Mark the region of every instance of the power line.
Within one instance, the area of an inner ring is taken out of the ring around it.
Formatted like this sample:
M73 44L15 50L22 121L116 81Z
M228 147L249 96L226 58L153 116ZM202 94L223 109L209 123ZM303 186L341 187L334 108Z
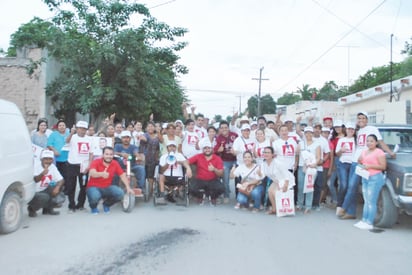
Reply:
M324 52L317 58L311 63L307 66L292 79L278 89L278 93L286 87L293 82L312 67L315 64L327 54L335 47L345 38L351 33L367 19L371 15L387 1L383 0L380 4L373 9L370 13L359 22L340 38Z
M323 9L336 18L344 24L352 28L358 32L362 35L366 37L376 43L385 48L389 50L389 49L387 46L376 40L372 37L368 35L360 30L355 26L355 27L351 24L346 21L340 17L332 11L326 7L322 5L317 1L316 0L312 0L312 2L313 2Z
M148 9L152 9L162 6L169 4L176 1L177 0L172 0L162 3L159 4L148 8Z

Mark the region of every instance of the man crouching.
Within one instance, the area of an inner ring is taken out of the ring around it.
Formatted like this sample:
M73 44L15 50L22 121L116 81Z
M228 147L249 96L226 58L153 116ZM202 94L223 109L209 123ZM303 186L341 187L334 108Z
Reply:
M28 204L28 212L30 217L36 217L37 215L36 211L43 208L43 214L56 215L60 213L52 208L57 207L61 207L61 204L58 205L53 199L55 197L61 192L64 181L62 176L55 165L53 164L54 156L53 151L49 150L43 150L40 157L41 161L36 163L34 167L34 180L36 183L36 191L35 195L32 200ZM64 196L63 199L64 202Z
M86 192L92 214L96 215L100 212L97 207L99 200L103 198L103 209L105 213L110 213L110 208L113 204L122 200L124 195L123 189L116 185L112 185L113 177L117 174L125 185L127 193L134 194L132 189L130 187L130 183L125 173L122 169L117 161L113 161L114 151L113 147L103 147L103 154L102 158L94 160L90 165L89 176L89 181L87 185L87 190Z

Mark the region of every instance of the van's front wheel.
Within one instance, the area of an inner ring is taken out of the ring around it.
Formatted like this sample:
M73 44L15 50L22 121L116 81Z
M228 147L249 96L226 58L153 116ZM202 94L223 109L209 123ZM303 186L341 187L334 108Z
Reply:
M16 192L10 191L5 194L2 202L0 206L0 233L5 234L13 232L17 230L21 226L23 213L22 209L23 207L22 199L20 197Z

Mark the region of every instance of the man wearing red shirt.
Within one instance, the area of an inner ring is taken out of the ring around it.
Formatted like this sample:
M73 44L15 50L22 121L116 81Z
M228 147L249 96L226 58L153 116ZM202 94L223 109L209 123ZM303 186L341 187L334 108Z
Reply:
M210 196L212 205L216 206L216 198L220 195L225 191L224 185L220 182L219 178L223 176L223 162L221 158L215 154L213 154L213 149L211 144L208 140L202 144L202 149L203 153L196 155L188 159L190 164L196 165L197 169L197 173L196 177L192 182L190 186L190 191L193 196L197 198L199 203L202 203L202 196L203 194L201 190L204 190L206 196Z
M103 150L103 157L95 160L90 164L89 180L86 192L92 214L98 214L99 212L97 206L100 199L103 199L103 209L105 213L110 213L110 206L117 202L122 200L124 195L123 191L119 186L111 184L116 173L120 178L126 187L126 192L134 194L130 187L130 183L125 173L117 161L113 161L114 151L112 147L105 147Z

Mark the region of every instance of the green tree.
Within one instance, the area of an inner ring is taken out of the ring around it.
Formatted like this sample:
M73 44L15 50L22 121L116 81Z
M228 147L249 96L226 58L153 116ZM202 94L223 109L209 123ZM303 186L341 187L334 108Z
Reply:
M260 100L261 104L261 114L271 114L276 113L276 104L273 98L270 94L265 94L267 95L262 96ZM258 95L249 98L248 102L247 102L249 117L256 117L258 114Z
M303 84L301 88L298 87L298 90L295 92L301 95L301 99L304 100L315 100L317 96L317 89L315 88L310 87L310 85L308 84Z
M278 104L276 105L290 105L295 103L301 100L301 96L292 92L286 92L280 97L278 99L276 103Z
M408 56L412 56L412 44L406 41L405 43L405 47L404 50L401 51L402 54L407 54ZM411 39L412 41L412 38Z
M156 120L170 120L181 115L180 106L185 96L177 81L179 75L187 73L187 68L177 63L179 59L176 53L184 48L186 43L176 41L188 31L182 28L172 28L151 16L147 8L143 5L126 1L96 0L91 1L71 0L43 0L56 15L51 20L51 29L57 29L51 37L44 31L28 39L17 35L11 46L16 47L23 43L44 46L48 49L50 55L62 65L60 75L46 87L46 92L57 106L56 116L73 116L74 112L89 113L95 118L115 112L118 117L145 120L152 112ZM137 15L142 24L137 27L130 27L130 17ZM37 20L24 27L30 28L47 25L47 22ZM21 28L22 33L26 32Z
M316 100L335 101L340 97L343 96L342 91L337 84L333 81L327 81L329 82L325 82L322 88L320 88L317 94Z

